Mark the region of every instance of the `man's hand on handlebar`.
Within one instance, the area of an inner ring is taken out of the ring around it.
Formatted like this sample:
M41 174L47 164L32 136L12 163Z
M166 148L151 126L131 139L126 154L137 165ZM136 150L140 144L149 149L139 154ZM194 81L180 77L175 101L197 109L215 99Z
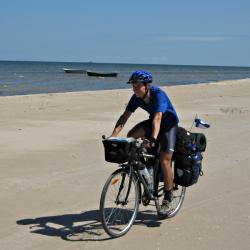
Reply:
M156 139L152 137L148 138L144 138L143 141L143 146L146 148L155 147Z

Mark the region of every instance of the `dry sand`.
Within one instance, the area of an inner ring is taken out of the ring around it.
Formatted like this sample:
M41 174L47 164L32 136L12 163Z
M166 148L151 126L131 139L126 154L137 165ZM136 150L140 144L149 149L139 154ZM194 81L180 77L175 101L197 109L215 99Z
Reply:
M173 249L227 249L249 249L250 245L250 128L250 79L231 81L208 84L191 85L165 88L173 102L181 119L181 125L189 129L196 112L202 118L211 124L211 128L203 131L209 140L203 163L204 175L195 186L188 188L182 209L174 218L167 220L158 220L154 206L140 207L140 212L135 224L126 236L116 239L110 239L103 230L98 220L99 216L98 210L101 190L109 174L116 169L116 165L105 163L101 138L102 134L110 135L117 118L123 110L131 94L131 90L120 90L2 97L0 99L0 113L1 117L0 130L0 202L0 249L8 250L17 249L27 250L32 249L103 249ZM144 111L137 111L120 135L124 136L130 127L148 116Z

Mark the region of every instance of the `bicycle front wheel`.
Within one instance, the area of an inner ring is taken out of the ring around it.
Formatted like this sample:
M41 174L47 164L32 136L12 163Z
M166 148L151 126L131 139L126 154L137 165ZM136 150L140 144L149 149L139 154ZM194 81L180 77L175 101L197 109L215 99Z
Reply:
M105 231L112 237L119 237L127 233L133 224L137 214L139 203L139 187L137 178L133 174L130 178L126 169L119 169L112 174L108 179L105 184L101 195L100 204L101 221Z

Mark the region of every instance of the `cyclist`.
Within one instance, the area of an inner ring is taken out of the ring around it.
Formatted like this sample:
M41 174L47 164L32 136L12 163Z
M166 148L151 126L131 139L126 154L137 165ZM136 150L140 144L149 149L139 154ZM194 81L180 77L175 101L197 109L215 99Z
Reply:
M124 112L119 118L111 135L112 137L116 137L122 129L133 112L139 107L143 109L149 113L149 119L141 122L130 130L127 136L137 138L145 138L144 142L145 148L154 147L157 139L160 144L160 159L161 167L163 172L165 193L161 208L161 213L165 214L171 206L171 203L173 199L173 195L172 191L173 187L173 174L171 166L171 161L174 150L176 137L176 132L179 120L175 110L168 96L163 90L156 86L151 86L152 80L152 75L148 72L140 70L133 72L129 79L128 84L132 84L134 93L131 98Z

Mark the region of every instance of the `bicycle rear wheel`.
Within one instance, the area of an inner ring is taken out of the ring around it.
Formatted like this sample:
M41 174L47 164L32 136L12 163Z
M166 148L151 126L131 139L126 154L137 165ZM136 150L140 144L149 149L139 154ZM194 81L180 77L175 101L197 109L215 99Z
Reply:
M106 233L113 237L119 237L127 233L133 224L137 214L139 203L139 190L138 181L133 174L130 178L126 169L120 169L111 174L105 184L101 195L100 204L101 221L103 226Z
M174 183L173 190L173 200L170 207L168 211L166 211L166 215L162 215L159 213L160 205L161 204L164 197L164 183L162 182L162 178L161 174L159 174L157 180L157 185L156 183L157 189L157 194L158 200L157 211L160 216L164 218L170 218L175 216L179 211L180 210L184 200L185 195L186 187L180 186Z

